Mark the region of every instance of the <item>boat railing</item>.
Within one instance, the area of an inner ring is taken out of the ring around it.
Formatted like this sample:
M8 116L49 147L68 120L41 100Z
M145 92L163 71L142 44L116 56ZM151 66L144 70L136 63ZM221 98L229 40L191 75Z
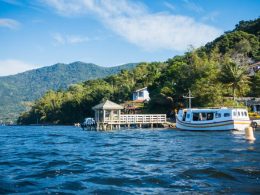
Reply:
M247 109L247 107L246 106L242 107L244 106L237 106L227 107L223 106L221 107L199 107L187 108L183 108L183 110L192 109Z

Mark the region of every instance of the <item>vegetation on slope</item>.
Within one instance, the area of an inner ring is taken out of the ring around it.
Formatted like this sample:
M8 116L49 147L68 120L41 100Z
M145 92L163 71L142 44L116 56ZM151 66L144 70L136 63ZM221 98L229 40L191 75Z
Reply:
M121 73L107 77L103 79L90 80L82 83L70 86L68 90L64 91L49 91L41 98L35 102L30 111L22 114L19 119L19 123L25 124L40 123L70 124L75 122L82 121L85 116L93 115L91 108L94 105L106 99L109 99L116 102L123 102L130 99L133 90L152 84L155 79L159 78L161 70L165 67L165 63L151 63L153 64L141 63L133 70L122 70Z
M56 64L52 66L45 67L10 76L0 77L0 95L1 99L0 104L0 121L2 120L15 119L21 111L25 111L25 108L31 105L30 102L35 100L40 97L49 90L63 90L68 88L72 84L92 79L101 78L117 73L124 69L130 69L134 68L136 64L128 64L120 66L112 67L104 67L98 66L94 64L89 64L81 62L76 62L69 64Z
M187 94L189 89L192 91L194 97L193 102L193 106L214 106L233 105L237 103L233 100L224 97L233 97L250 95L253 96L259 96L259 89L260 71L250 78L248 74L248 65L254 61L258 61L260 57L259 52L259 19L252 21L239 23L234 31L228 32L205 46L197 49L193 49L182 56L176 56L164 63L143 63L139 65L134 69L130 71L123 71L119 74L100 79L89 81L72 86L66 91L50 91L41 98L35 102L30 111L23 113L17 121L22 124L29 124L38 122L43 123L69 124L81 121L85 116L89 116L93 114L91 107L103 100L108 99L119 103L131 99L131 92L136 89L147 86L150 93L149 112L164 113L171 113L175 108L185 107L187 100L182 97Z

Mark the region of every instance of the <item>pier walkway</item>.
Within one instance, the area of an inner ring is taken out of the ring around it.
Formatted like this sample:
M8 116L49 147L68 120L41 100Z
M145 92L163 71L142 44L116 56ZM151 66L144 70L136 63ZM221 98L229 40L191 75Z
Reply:
M105 117L103 121L98 121L97 124L97 129L104 130L111 129L120 129L121 126L128 127L129 127L132 125L136 125L136 126L141 128L144 125L152 127L155 125L164 124L166 123L166 115L164 114L140 114L134 115L136 114L130 115L125 115L123 114L119 116L121 117L116 116L114 117Z
M141 128L143 125L152 127L155 125L164 125L166 122L166 114L121 114L121 110L125 109L122 106L108 100L91 108L95 111L95 119L97 126L97 130L105 130L120 129L121 126L128 127L128 128L132 125L136 126Z

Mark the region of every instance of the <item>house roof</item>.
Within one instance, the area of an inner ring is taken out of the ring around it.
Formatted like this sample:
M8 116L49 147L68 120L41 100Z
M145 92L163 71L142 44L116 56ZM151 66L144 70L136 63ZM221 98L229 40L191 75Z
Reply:
M135 92L144 91L142 90L147 90L147 87L146 87L139 89L135 90Z
M123 109L123 106L117 104L111 101L107 100L106 101L97 105L91 108L94 110L104 110L106 109L119 110Z

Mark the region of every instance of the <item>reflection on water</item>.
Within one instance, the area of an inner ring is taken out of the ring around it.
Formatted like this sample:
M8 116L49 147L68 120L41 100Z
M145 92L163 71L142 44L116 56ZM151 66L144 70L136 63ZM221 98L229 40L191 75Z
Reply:
M260 132L255 132L256 141L252 144L245 140L243 135L232 132L191 132L171 130L159 130L137 129L106 132L83 131L79 128L69 127L0 127L0 171L1 175L0 182L0 194L33 192L33 194L54 193L63 193L84 194L88 193L99 194L149 194L190 193L194 192L203 193L255 193L260 192Z

